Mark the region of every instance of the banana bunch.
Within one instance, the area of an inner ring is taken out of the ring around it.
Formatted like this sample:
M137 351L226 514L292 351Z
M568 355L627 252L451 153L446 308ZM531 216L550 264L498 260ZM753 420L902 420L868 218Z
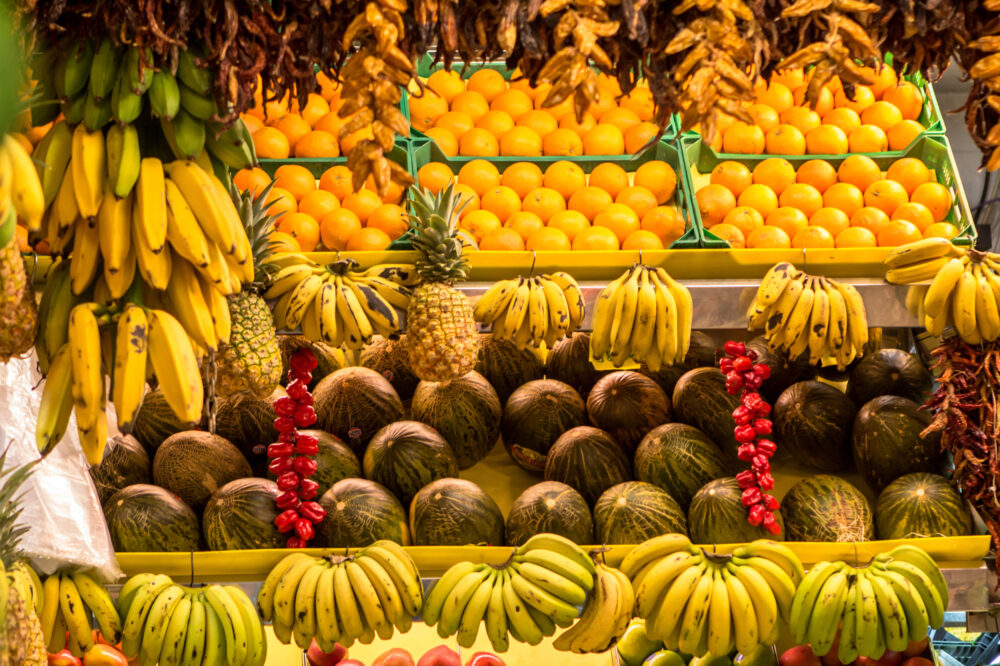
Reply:
M121 651L131 660L137 658L140 666L160 664L198 664L206 666L262 666L266 661L267 643L263 626L250 599L240 588L230 585L209 585L198 588L190 588L175 584L167 575L147 573L134 576L121 587L118 600L118 615L121 619Z
M268 575L257 598L257 609L266 622L271 620L276 637L285 645L293 641L305 651L314 639L324 651L331 652L338 643L348 648L357 640L368 645L377 636L384 640L391 638L395 627L405 634L423 605L423 593L419 571L411 558L399 544L386 540L380 540L350 556L311 557L302 553L293 553L279 562Z
M635 615L646 620L646 632L650 639L662 641L667 649L697 656L727 656L735 648L743 655L751 654L758 645L773 645L778 637L780 621L787 622L794 617L792 608L798 582L802 579L802 566L797 557L786 547L773 541L759 540L738 548L730 555L716 555L694 548L685 535L669 534L651 539L632 550L622 562L621 569L632 581L636 596Z
M596 575L593 590L583 608L579 621L556 638L553 644L556 649L578 653L600 653L606 651L624 635L632 618L635 601L635 594L630 580L622 571L599 562L596 565Z
M693 311L691 295L687 288L674 280L664 269L635 264L631 269L608 285L599 296L593 317L590 341L591 353L594 359L603 359L608 353L615 366L620 367L630 358L637 362L643 362L654 372L664 366L680 362L685 358L690 342Z
M267 265L273 272L264 298L277 301L272 307L276 330L300 329L307 339L337 347L344 346L352 350L360 350L376 333L387 338L396 338L405 328L406 311L412 286L418 282L414 266L395 264L378 265L364 271L355 271L356 261L342 260L324 267L298 253L276 255Z
M827 655L840 631L837 656L841 663L850 663L860 656L878 660L886 650L904 651L909 642L925 638L929 627L942 627L948 597L946 582L934 561L919 547L904 545L876 556L871 564L862 568L851 567L842 562L822 562L813 567L803 579L794 596L790 624L795 644L810 643L816 656Z
M93 630L98 629L106 642L113 645L122 639L122 620L118 610L105 587L85 572L61 572L49 575L41 586L42 609L38 614L47 648L50 653L57 653L68 647L73 654L79 657L94 645Z
M551 349L557 340L570 335L580 327L586 312L582 293L575 279L567 273L559 272L526 278L519 277L494 283L478 300L474 309L474 317L477 322L490 325L495 337L513 341L519 349L537 348L544 342L547 348Z
M8 135L0 135L0 229L4 228L8 217L15 214L24 221L29 231L37 231L41 229L45 206L44 196L41 183L36 174L34 161L21 144ZM0 242L0 247L6 245L8 239ZM13 223L9 232L13 233Z
M508 650L510 637L535 646L545 637L554 635L557 627L569 627L578 615L578 607L585 603L588 592L594 589L597 570L589 555L573 542L558 535L539 533L517 548L508 562L500 566L462 562L449 568L429 592L421 615L427 625L436 625L438 635L445 638L455 635L460 646L470 648L475 642L481 623L485 623L486 632L495 652ZM602 598L599 615L613 626L599 626L600 640L609 632L617 629L619 623L623 633L628 621L620 622L618 600ZM585 639L581 642L575 634L566 641L584 647L592 644ZM599 594L619 594L614 590L607 589Z
M748 330L762 329L772 351L784 351L793 359L808 352L810 363L815 364L826 358L834 358L839 369L843 369L863 353L864 347L868 343L869 329L864 304L856 287L822 277L809 276L786 261L773 266L763 278L748 311Z

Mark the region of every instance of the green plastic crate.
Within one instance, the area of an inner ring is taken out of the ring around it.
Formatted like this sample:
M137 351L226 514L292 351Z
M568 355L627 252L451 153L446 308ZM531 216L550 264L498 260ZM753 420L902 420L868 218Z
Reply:
M332 158L299 158L277 159L259 159L260 167L272 177L278 168L288 164L300 165L307 168L318 178L328 169L335 165L347 165L347 156ZM408 140L403 137L397 137L394 148L388 155L390 159L407 169L410 173L414 173L410 159L411 153Z

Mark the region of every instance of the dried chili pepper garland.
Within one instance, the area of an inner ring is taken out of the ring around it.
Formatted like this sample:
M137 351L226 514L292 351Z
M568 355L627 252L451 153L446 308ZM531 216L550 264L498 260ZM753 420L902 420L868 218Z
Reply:
M273 521L281 533L294 532L287 540L288 548L301 548L314 537L315 525L322 521L327 513L315 499L319 485L309 478L316 473L317 465L318 441L316 437L299 433L297 428L306 428L316 423L316 415L308 386L318 362L311 349L299 349L290 359L289 383L286 389L288 396L274 401L275 418L274 425L279 434L278 441L268 446L269 470L276 475L279 493L275 503L281 512Z
M758 391L762 384L770 375L770 366L757 362L757 352L746 349L743 342L729 341L724 346L725 355L719 362L720 370L726 375L726 391L733 395L739 395L741 404L732 413L735 424L734 435L739 444L737 455L740 460L751 463L751 468L735 475L742 492L742 503L748 510L748 522L754 526L762 526L774 535L782 530L774 515L780 506L776 498L768 492L774 489L774 481L771 471L770 459L776 451L776 443L768 438L772 431L772 423L768 418L772 407L761 397Z

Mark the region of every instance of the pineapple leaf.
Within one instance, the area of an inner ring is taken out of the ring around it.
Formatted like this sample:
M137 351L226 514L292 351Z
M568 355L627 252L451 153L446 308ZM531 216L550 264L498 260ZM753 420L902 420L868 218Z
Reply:
M255 270L254 282L251 286L260 288L267 281L269 268L265 262L274 253L277 243L270 240L271 233L274 229L275 216L269 213L275 201L268 201L269 195L275 185L274 180L257 194L250 190L240 191L230 179L229 186L229 193L239 213L240 218L251 244L251 249Z
M410 218L410 227L413 247L421 256L415 263L418 272L425 282L438 282L451 283L468 279L468 261L463 253L463 245L459 236L459 214L469 200L462 200L455 191L453 185L449 185L437 194L421 189L414 190Z
M22 510L16 495L19 489L34 471L40 460L36 460L22 466L4 471L7 454L6 450L0 457L0 561L7 569L17 560L19 541L28 528L14 525Z

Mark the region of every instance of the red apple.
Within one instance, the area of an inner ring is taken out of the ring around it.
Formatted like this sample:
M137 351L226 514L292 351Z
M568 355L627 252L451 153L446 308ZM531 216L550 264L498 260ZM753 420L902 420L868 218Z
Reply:
M337 666L365 666L364 662L354 659L345 659L338 663Z
M909 643L903 654L907 657L921 656L926 652L929 644L930 638L928 636L919 641L913 641Z
M902 652L887 651L877 660L861 656L856 659L855 666L900 666L903 658Z
M836 637L828 652L820 658L823 666L842 666L842 664L838 657L840 634L839 629Z
M475 652L465 665L467 666L506 666L504 661L494 654L487 652Z
M60 652L53 654L48 654L47 659L47 666L81 666L81 660L73 655L69 650L64 649Z
M820 658L815 655L809 645L799 645L785 651L779 658L779 666L823 666Z
M934 662L932 660L922 657L916 656L918 657L911 657L902 662L902 666L934 666Z
M458 654L447 646L441 645L430 650L421 657L416 666L462 666L461 660Z
M347 656L347 649L338 644L333 651L329 653L323 652L314 639L306 654L308 662L312 666L339 666Z
M371 666L414 666L414 662L412 657L409 652L401 648L393 648L377 657Z

